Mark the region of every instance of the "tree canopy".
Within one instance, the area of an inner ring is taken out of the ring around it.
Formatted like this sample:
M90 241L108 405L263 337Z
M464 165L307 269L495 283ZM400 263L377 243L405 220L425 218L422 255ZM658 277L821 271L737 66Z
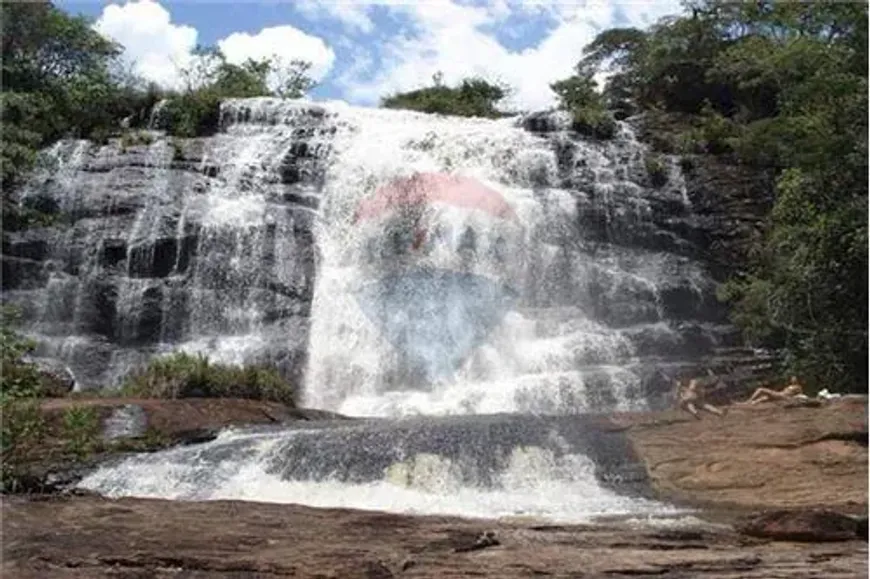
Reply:
M151 109L158 100L168 99L177 122L169 127L174 134L190 136L214 126L220 100L233 97L264 96L299 98L315 85L309 75L310 63L294 60L287 63L276 58L232 64L218 49L209 46L197 49L188 65L180 71L184 86L181 90L164 90L125 71L121 56L123 47L99 34L84 17L69 15L46 0L4 3L2 7L2 91L0 97L3 138L0 153L0 176L2 180L4 227L26 226L32 216L23 215L10 204L8 196L35 162L37 149L65 137L103 139L121 132L123 119L134 124L147 122Z
M433 78L433 85L404 93L398 93L382 99L381 106L388 108L414 110L419 112L495 118L506 115L497 109L498 103L508 96L507 88L478 77L465 78L453 87L442 84L442 75L436 74Z

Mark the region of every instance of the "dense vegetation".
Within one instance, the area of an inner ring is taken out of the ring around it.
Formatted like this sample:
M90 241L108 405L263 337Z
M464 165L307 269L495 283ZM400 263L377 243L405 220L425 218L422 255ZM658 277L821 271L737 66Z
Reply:
M408 92L395 94L382 99L381 107L414 110L419 112L493 118L506 115L497 109L497 105L509 94L506 88L481 78L465 78L456 87L444 86L440 73L433 76L433 85Z
M128 395L153 398L224 397L270 400L294 406L295 396L293 387L273 368L262 366L248 366L242 367L209 362L207 357L179 352L166 357L155 358L144 368L129 375L122 386L122 392Z
M220 99L236 97L266 96L299 97L312 88L313 83L307 73L311 64L298 61L284 62L272 59L231 64L217 48L200 48L181 73L184 88L173 91L164 90L125 71L121 57L122 47L97 33L86 19L69 15L45 1L3 3L2 8L2 91L0 97L3 138L0 153L0 176L3 193L3 223L6 230L41 222L46 217L33 209L17 207L11 202L10 193L37 161L37 150L61 138L92 138L103 142L108 136L121 136L126 128L146 125L153 107L159 100L168 99L166 126L171 134L185 136L207 133L216 129Z
M776 171L776 197L764 237L755 248L746 274L727 283L721 296L731 304L733 317L751 343L785 348L788 370L802 374L808 381L836 389L866 390L868 294L867 259L867 7L865 3L728 3L700 0L687 3L686 15L665 19L646 31L625 28L604 31L586 47L575 76L553 86L568 107L599 106L589 86L593 73L604 63L614 71L601 94L606 107L623 116L637 113L682 115L691 119L691 127L674 143L672 152L703 152L722 156L726 161Z

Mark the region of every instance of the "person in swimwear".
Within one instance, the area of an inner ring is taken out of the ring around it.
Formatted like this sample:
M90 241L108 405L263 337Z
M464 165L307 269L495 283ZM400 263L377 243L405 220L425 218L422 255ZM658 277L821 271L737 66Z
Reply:
M693 415L697 419L701 419L699 408L713 414L723 417L726 412L704 401L704 392L702 387L697 380L692 378L685 387L680 379L676 382L677 390L677 402L679 407Z
M756 389L750 398L742 403L755 405L764 402L778 400L786 400L791 399L803 394L803 388L796 376L791 376L789 384L781 390L777 391L762 387Z

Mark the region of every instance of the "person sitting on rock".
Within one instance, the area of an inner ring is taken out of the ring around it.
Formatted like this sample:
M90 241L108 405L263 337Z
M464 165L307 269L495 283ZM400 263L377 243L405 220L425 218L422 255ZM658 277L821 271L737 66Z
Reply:
M701 419L698 408L719 416L724 416L725 412L709 403L705 402L703 389L695 378L689 380L688 385L684 387L681 380L676 381L677 391L677 401L680 408L687 411L697 419Z
M795 398L803 394L803 388L796 376L791 376L789 384L781 390L777 391L762 387L756 389L750 398L743 404L758 404L764 402L776 400L786 400Z

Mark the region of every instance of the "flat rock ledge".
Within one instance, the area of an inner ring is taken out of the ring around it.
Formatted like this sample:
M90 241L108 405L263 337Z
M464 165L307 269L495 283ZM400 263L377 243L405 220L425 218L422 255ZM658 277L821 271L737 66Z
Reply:
M704 526L692 529L636 527L627 522L590 525L555 525L530 522L490 521L440 517L406 516L385 513L231 501L197 502L50 496L37 501L14 496L3 501L2 577L37 579L77 577L97 578L264 578L283 577L351 579L492 577L612 578L617 577L718 578L824 577L833 579L866 576L867 542L854 540L834 543L799 543L766 541L742 535L724 526Z

